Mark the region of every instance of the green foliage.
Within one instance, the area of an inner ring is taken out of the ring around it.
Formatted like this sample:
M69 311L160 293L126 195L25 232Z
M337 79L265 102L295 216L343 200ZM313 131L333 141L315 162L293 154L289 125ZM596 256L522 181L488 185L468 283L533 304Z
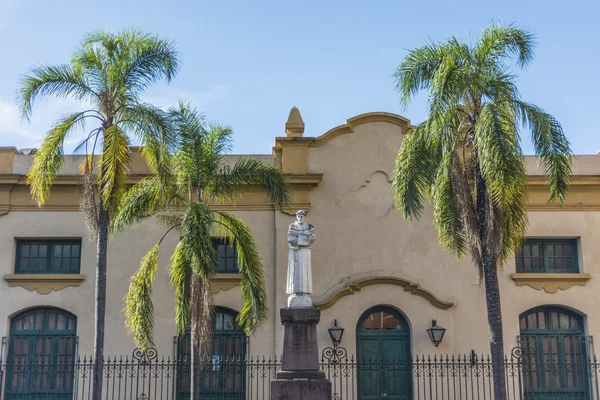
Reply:
M266 321L268 317L267 313L268 309L266 288L263 270L262 260L252 234L249 228L240 218L228 213L222 212L217 212L215 221L220 225L221 229L217 230L219 236L227 238L229 244L236 247L238 255L238 265L241 276L241 288L244 305L238 316L238 323L248 334L252 333Z
M521 68L533 60L534 37L530 32L511 25L507 27L491 25L473 47L452 38L444 43L432 42L409 53L395 72L396 86L403 104L407 104L420 89L428 91L428 117L423 123L411 128L403 142L396 161L392 188L398 209L407 220L421 215L426 197L433 203L434 221L440 243L459 257L469 251L481 272L483 262L482 251L484 247L490 252L494 265L502 263L519 248L527 226L526 204L527 200L526 171L519 137L523 128L531 130L535 150L545 171L550 191L550 200L565 201L571 168L569 143L556 119L539 108L522 101L515 83L516 77L510 73L512 60ZM483 214L476 213L478 201L484 203ZM481 218L485 218L485 234L480 229ZM478 187L485 190L483 196Z
M156 107L141 102L140 97L145 89L154 82L164 79L170 81L178 69L178 55L172 42L138 30L125 30L117 33L99 32L89 34L75 51L69 65L43 66L32 69L23 77L17 95L22 117L29 120L34 102L48 96L75 100L84 110L61 119L47 134L34 158L27 179L32 196L40 206L44 204L50 194L53 181L63 165L63 145L68 135L78 129L83 130L91 126L76 151L84 150L85 159L81 166L82 182L81 206L90 236L98 239L97 288L105 279L107 238L105 234L127 191L127 177L131 160L130 145L135 141L144 146L143 155L160 183L166 186L173 176L169 167L169 152L176 147L168 115ZM158 249L157 244L143 260L141 268L132 279L126 303L127 326L139 343L151 343L153 335L153 308L151 300L152 284L157 269ZM96 371L102 371L102 348L104 327L102 313L105 307L106 291L96 292L96 332L95 347ZM93 385L94 398L101 398L102 376L96 374Z
M169 271L171 285L175 288L176 301L175 314L175 318L178 334L184 334L189 326L192 293L193 261L187 242L182 240L178 243L170 260ZM148 346L151 342L144 343L145 338L141 337L139 338L134 336L137 345ZM146 300L152 302L152 298L148 297Z
M85 105L86 110L62 119L48 133L42 144L40 151L35 154L32 168L28 175L32 196L42 205L47 198L54 178L62 166L63 143L69 133L76 129L84 129L84 121L94 125L78 148L85 149L86 154L100 154L97 182L102 201L113 214L126 190L126 176L130 161L129 145L135 140L144 146L144 155L152 169L166 181L171 178L165 159L174 146L168 116L157 108L140 101L140 96L149 85L161 79L170 80L178 70L178 54L172 42L138 30L125 30L117 33L99 32L88 34L74 53L70 65L44 66L35 68L22 78L21 85L17 95L22 116L29 119L34 101L49 96L72 99Z
M104 203L110 209L115 211L126 190L128 166L131 161L131 154L129 148L129 140L122 130L116 125L112 125L104 131L104 150L100 157L99 165L100 171L99 175L100 189L100 195Z
M63 167L63 144L65 139L71 131L83 126L84 122L84 113L75 113L61 119L48 133L40 148L34 158L30 173L27 178L27 184L30 185L32 197L37 201L40 206L44 204L50 193L52 181Z
M169 111L169 124L174 130L172 134L177 137L177 146L172 153L159 148L157 160L164 166L155 168L155 175L144 179L138 183L128 192L113 223L113 231L118 232L137 221L149 217L155 217L158 221L179 232L180 240L169 262L170 283L175 289L176 302L175 316L178 332L182 334L191 328L196 347L205 348L210 339L210 320L212 313L212 296L210 292L210 281L216 273L218 261L212 242L213 237L223 238L237 248L241 282L242 297L244 305L238 316L238 322L248 334L253 333L267 318L266 286L262 261L250 230L241 219L233 215L211 209L211 204L226 201L234 202L239 194L254 188L264 190L277 206L286 206L290 198L288 187L281 171L258 160L242 157L230 167L224 156L231 148L232 129L228 126L206 122L200 113L183 104L179 106ZM147 327L132 330L136 344L144 349L152 343L151 328L149 320L141 315L127 315L128 323L148 323ZM131 299L142 304L152 302L151 293L139 291ZM137 308L132 304L132 310L146 309ZM168 174L172 174L170 179L164 179ZM164 167L165 173L157 172Z
M150 346L154 345L153 339L154 325L154 307L152 301L148 301L152 296L152 286L155 279L158 268L159 244L155 244L143 258L139 270L131 277L129 290L125 297L125 306L124 310L126 318L126 326L130 334L139 339L139 343L146 343Z

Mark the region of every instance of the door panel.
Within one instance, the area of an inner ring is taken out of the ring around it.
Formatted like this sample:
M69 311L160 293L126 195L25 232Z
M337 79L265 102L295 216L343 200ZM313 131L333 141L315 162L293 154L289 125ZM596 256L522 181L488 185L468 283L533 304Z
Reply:
M382 399L409 400L412 392L412 375L410 349L410 333L407 322L400 313L387 307L376 307L363 314L357 326L358 400Z
M382 386L382 393L386 394L386 399L409 399L411 382L410 359L408 356L408 351L409 347L408 338L384 337L382 341L383 356L384 358Z
M358 377L359 399L379 399L381 394L380 390L381 386L381 373L380 354L381 342L380 338L374 337L367 337L363 339L359 339L358 368Z

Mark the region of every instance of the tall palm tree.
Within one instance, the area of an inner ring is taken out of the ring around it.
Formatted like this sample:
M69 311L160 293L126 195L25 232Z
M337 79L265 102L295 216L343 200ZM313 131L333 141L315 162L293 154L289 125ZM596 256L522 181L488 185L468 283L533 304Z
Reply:
M243 306L237 318L239 325L250 335L267 319L267 303L262 261L250 230L238 216L211 208L215 202L234 201L237 196L249 188L264 189L272 201L279 206L289 203L288 187L281 171L256 159L240 158L231 168L223 156L231 149L231 127L206 123L197 111L182 104L171 111L174 127L179 139L178 148L171 158L173 178L164 180L157 175L145 178L133 187L126 198L114 224L116 232L148 216L153 216L168 227L166 233L150 250L142 260L140 268L131 278L129 291L125 298L126 325L138 346L144 348L153 345L154 322L153 317L152 286L157 272L159 247L165 236L174 229L180 233L180 239L170 259L169 268L170 281L175 290L176 303L175 317L178 333L183 335L189 327L191 331L191 361L195 366L198 350L209 351L212 310L212 298L209 282L216 272L218 261L212 242L213 236L225 240L237 249ZM194 368L192 368L192 393L194 393Z
M558 121L538 107L522 100L511 72L512 63L516 58L516 66L524 68L533 58L534 36L526 30L511 25L504 27L492 24L473 47L453 37L444 43L434 42L409 52L397 69L395 77L402 103L406 105L419 90L428 90L428 114L425 121L410 129L400 147L393 178L393 190L398 209L407 220L421 216L425 196L433 204L433 221L441 244L459 257L469 252L484 282L493 368L495 400L506 399L503 351L503 332L497 270L520 246L526 232L527 178L520 141L521 130L525 129L531 132L534 149L546 174L551 201L564 202L571 169L569 144Z
M76 112L61 118L47 134L34 158L27 180L33 197L41 207L47 199L54 179L63 166L63 145L67 136L76 130L92 125L78 149L84 149L86 156L81 168L84 186L82 207L87 214L91 230L97 242L93 398L99 400L101 396L106 294L107 245L110 220L115 214L127 189L126 179L131 159L130 145L134 140L144 146L143 153L150 167L160 175L164 172L164 154L168 153L171 140L167 115L153 106L142 102L139 98L146 88L156 81L165 79L169 82L178 70L178 55L172 42L151 34L135 30L126 30L117 33L99 32L88 34L73 55L70 64L41 66L33 69L23 77L18 97L23 117L30 118L33 102L41 97L51 96L72 99L86 104L84 111Z

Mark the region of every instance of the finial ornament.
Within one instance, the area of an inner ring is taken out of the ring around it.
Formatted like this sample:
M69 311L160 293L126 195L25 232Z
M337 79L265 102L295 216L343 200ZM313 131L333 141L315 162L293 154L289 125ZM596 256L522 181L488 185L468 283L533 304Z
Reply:
M293 107L290 111L287 121L285 125L285 130L288 137L302 137L304 132L305 126L304 122L299 111L297 107Z

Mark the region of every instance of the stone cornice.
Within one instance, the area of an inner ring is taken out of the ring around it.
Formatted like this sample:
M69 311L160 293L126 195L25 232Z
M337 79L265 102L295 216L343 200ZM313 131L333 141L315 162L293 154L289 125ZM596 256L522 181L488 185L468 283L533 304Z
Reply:
M354 133L354 129L359 126L367 123L378 122L387 122L401 127L407 130L411 125L409 120L401 116L392 113L380 112L373 112L359 115L347 120L346 124L340 125L331 129L324 134L316 138L305 138L308 139L312 139L309 145L311 147L320 147L325 145L335 138L345 134L350 134Z
M39 207L31 198L25 175L0 174L0 216L12 211L76 211L80 210L79 196L77 191L81 181L79 175L58 175L53 183L51 195L43 207ZM305 174L285 174L290 188L292 201L286 208L279 210L287 214L293 215L297 209L310 210L310 203L308 193L312 188L317 186L323 178L323 174L315 173L307 173ZM227 202L210 204L215 210L224 211L228 210L245 211L271 211L278 208L261 189L249 187L232 202ZM128 176L128 183L132 185L138 182L147 175L136 174Z
M216 274L211 280L211 292L213 295L218 293L221 291L226 291L231 289L234 287L240 286L241 278L241 274Z
M423 298L436 308L446 310L454 306L453 302L443 300L438 297L428 290L424 289L418 284L397 276L393 275L393 272L385 271L372 271L367 273L357 274L343 279L329 289L322 295L312 297L313 304L321 309L326 309L331 307L342 298L361 291L362 288L375 285L389 285L402 287L406 292Z
M78 287L85 279L85 275L81 274L4 274L4 280L8 283L10 287L20 286L30 291L36 291L40 294L47 294L53 291L58 291L70 286Z
M528 190L528 200L527 211L600 211L600 176L596 175L577 175L571 176L570 180L569 189L564 204L561 205L555 202L549 203L549 189L544 176L535 175L537 176L528 176L527 182Z
M566 290L576 285L584 287L591 278L589 273L536 273L513 273L511 276L517 286L528 286L537 290L544 290L546 293L553 294L559 290Z

